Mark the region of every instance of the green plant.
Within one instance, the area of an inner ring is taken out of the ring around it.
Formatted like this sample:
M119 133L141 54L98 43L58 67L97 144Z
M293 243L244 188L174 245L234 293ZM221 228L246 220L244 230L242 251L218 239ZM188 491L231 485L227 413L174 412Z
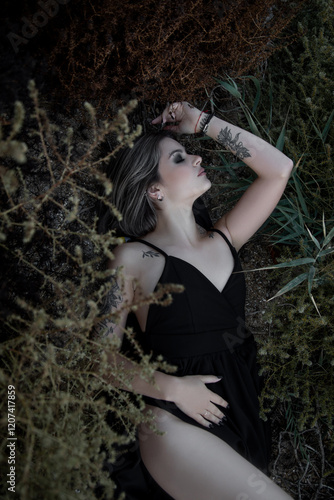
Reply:
M214 110L224 116L229 112L236 123L240 123L292 156L296 164L285 193L269 221L259 230L258 237L274 246L277 263L260 269L271 270L267 277L274 280L278 290L268 305L266 316L268 332L256 336L259 347L259 361L265 384L260 400L262 417L266 418L275 409L283 407L287 426L283 434L292 444L292 451L301 471L305 469L298 482L297 498L324 498L328 493L329 477L333 472L332 462L334 399L333 375L334 363L334 317L333 204L332 161L333 115L332 99L328 98L333 91L333 82L328 79L318 81L313 65L306 69L302 62L304 55L293 47L284 51L291 55L292 72L283 67L282 53L269 60L268 69L270 80L260 80L254 77L220 79L216 88L207 95ZM216 149L221 164L212 168L228 178L222 182L217 179L218 198L233 186L238 192L232 201L237 200L252 180L243 164L223 151ZM319 43L307 45L311 52L316 52L311 59L318 68L333 62L333 44L320 33ZM308 93L311 83L314 87L313 108L309 111L309 102L299 97ZM324 19L326 24L333 18L332 6ZM306 31L298 44L306 46ZM323 47L326 40L332 51L328 61L328 47ZM312 479L307 473L308 467L312 467ZM314 27L312 38L317 34Z
M287 283L276 295L267 313L268 334L258 336L259 358L265 378L265 386L260 400L264 417L280 404L286 409L288 432L293 439L293 450L300 470L305 469L296 492L299 498L327 498L330 494L330 478L333 473L333 430L334 400L333 396L334 332L333 304L334 300L333 221L334 206L332 145L333 141L333 80L329 77L334 71L333 23L334 11L332 2L317 0L308 3L290 28L300 32L300 40L270 59L268 65L268 77L261 87L269 90L270 99L265 99L269 92L263 92L257 111L257 118L267 125L271 134L279 134L280 124L286 117L285 150L295 161L296 168L287 188L286 194L265 229L278 252L280 263L272 273L276 282ZM249 85L248 95L254 97L255 93ZM313 477L309 478L310 470L314 471ZM304 266L301 272L299 264Z
M86 125L84 138L76 127L64 127L65 117L57 116L58 126L50 123L46 113L40 106L36 87L30 82L30 94L34 104L25 123L23 106L17 102L13 122L2 127L0 139L1 167L0 243L2 280L0 313L2 322L0 379L1 385L1 439L0 456L2 469L14 477L14 489L8 491L9 484L2 484L4 498L12 498L14 491L21 499L42 498L65 500L98 498L97 486L103 489L108 498L114 498L115 490L111 477L103 468L105 459L115 460L116 446L132 441L137 423L151 418L144 415L142 398L118 389L117 380L131 386L132 374L110 364L106 355L118 349L120 343L93 333L102 319L111 318L115 323L118 317L111 310L101 317L101 310L105 297L113 291L114 273L105 267L105 260L113 257L112 246L121 242L112 232L102 235L97 232L96 204L102 203L114 210L107 198L113 186L100 169L120 147L131 143L140 130L130 131L127 115L136 105L133 101L112 120L97 123L93 107L86 102L87 116L80 121ZM137 365L146 380L151 380L154 369L171 370L159 359L154 361L139 348L129 328L124 331L137 354ZM167 304L171 299L171 292L180 291L180 287L169 285L133 307L152 302ZM112 139L113 147L108 150L104 145L107 138ZM109 413L111 424L105 420ZM13 448L9 454L8 441Z
M333 388L334 352L334 328L333 305L334 297L333 280L328 280L320 286L315 287L316 300L321 306L322 314L320 318L312 303L308 298L308 293L301 288L294 289L293 293L287 293L281 301L270 308L267 317L270 328L270 334L258 338L260 346L259 352L262 369L262 373L268 374L265 390L262 396L262 403L268 412L272 408L277 400L291 402L300 407L297 420L299 430L304 430L306 425L314 425L318 420L325 421L332 427L334 410ZM328 275L333 276L334 270L333 261L327 270Z
M319 274L319 262L334 252L332 245L334 230L331 219L327 221L324 213L321 221L317 219L318 213L313 207L313 200L305 195L311 190L302 179L299 171L302 157L298 161L292 174L286 191L270 219L260 230L260 234L269 233L271 242L277 245L286 244L294 246L296 252L301 253L301 257L257 270L271 269L288 267L307 266L309 270L296 276L279 291L273 298L280 296L307 280L309 296L320 314L312 294L312 287L315 280L319 281L329 279L324 275ZM243 90L239 88L235 80L230 78L225 81L217 79L218 86L210 93L209 98L212 108L221 113L223 112L215 98L215 91L225 89L237 104L233 109L234 112L242 113L242 118L246 119L249 128L256 135L265 137L269 142L273 142L273 138L255 115L257 108L261 101L261 86L258 79L249 76L240 79ZM241 161L237 161L225 152L218 150L222 165L209 168L229 174L229 180L224 183L215 183L220 188L217 195L218 197L228 190L233 189L235 193L229 202L235 202L248 187L254 179L254 175L241 176L236 170L246 165ZM319 137L322 146L326 146L326 140L331 127L334 115L334 110L330 115ZM287 130L285 121L275 142L276 148L283 150ZM250 83L256 87L256 94L251 108L246 104L247 92ZM316 185L324 179L314 177L311 183ZM270 121L272 121L272 109L270 108ZM327 202L327 198L324 199L324 207Z

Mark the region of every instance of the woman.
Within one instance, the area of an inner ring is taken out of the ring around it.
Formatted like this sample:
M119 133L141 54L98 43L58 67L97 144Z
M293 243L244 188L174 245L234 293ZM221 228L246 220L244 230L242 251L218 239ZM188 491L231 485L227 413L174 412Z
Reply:
M179 102L167 107L161 116L153 120L153 124L164 123L167 130L180 134L204 133L238 156L256 173L257 177L232 210L217 221L212 229L197 225L193 211L194 202L212 186L199 156L189 154L170 134L163 132L147 135L138 140L133 148L124 152L110 174L114 185L112 201L123 216L119 229L133 239L115 250L115 259L110 265L115 269L122 268L123 283L114 282L114 293L109 306L120 310L121 321L116 325L109 321L105 325L108 335L122 337L122 331L127 319L124 303L131 305L152 292L158 283L182 283L186 291L174 295L173 303L169 307L143 306L134 313L142 334L138 336L145 347L178 368L173 375L155 371L155 385L149 384L137 374L132 381L132 391L143 395L162 435L153 432L143 424L139 429L139 443L142 460L152 477L172 498L185 500L286 499L291 498L264 475L268 461L268 442L264 424L259 418L258 398L259 384L255 342L244 322L244 281L237 253L270 215L282 195L293 166L291 160L275 148L256 136L216 117L200 111L186 102ZM125 369L134 368L129 360Z

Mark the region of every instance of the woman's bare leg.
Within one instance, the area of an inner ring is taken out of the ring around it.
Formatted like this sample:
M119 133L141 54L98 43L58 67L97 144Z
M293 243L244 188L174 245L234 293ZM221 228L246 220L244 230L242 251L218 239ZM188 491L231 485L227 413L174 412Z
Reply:
M165 434L161 436L156 434L146 426L142 425L139 430L139 441L141 454L144 464L152 476L163 489L176 500L277 500L287 500L291 498L265 475L236 452L226 443L205 430L186 423L166 411L151 407L155 414L158 427Z

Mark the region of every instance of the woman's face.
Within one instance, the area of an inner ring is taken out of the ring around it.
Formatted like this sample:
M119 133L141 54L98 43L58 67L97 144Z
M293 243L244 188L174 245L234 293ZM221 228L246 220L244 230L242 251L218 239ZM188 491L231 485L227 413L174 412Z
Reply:
M160 182L163 195L172 201L177 202L188 201L192 202L208 190L211 186L211 182L206 176L205 170L201 165L202 159L200 156L187 154L183 146L172 138L164 138L160 144L160 151L159 172L161 180Z

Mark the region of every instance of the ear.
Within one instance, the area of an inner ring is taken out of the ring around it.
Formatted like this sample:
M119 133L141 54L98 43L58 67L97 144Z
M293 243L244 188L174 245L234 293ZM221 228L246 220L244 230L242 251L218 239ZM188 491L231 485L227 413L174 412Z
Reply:
M159 186L157 185L153 185L149 187L147 191L147 195L153 200L151 201L157 201L157 200L161 201L162 198L163 200L163 194Z

